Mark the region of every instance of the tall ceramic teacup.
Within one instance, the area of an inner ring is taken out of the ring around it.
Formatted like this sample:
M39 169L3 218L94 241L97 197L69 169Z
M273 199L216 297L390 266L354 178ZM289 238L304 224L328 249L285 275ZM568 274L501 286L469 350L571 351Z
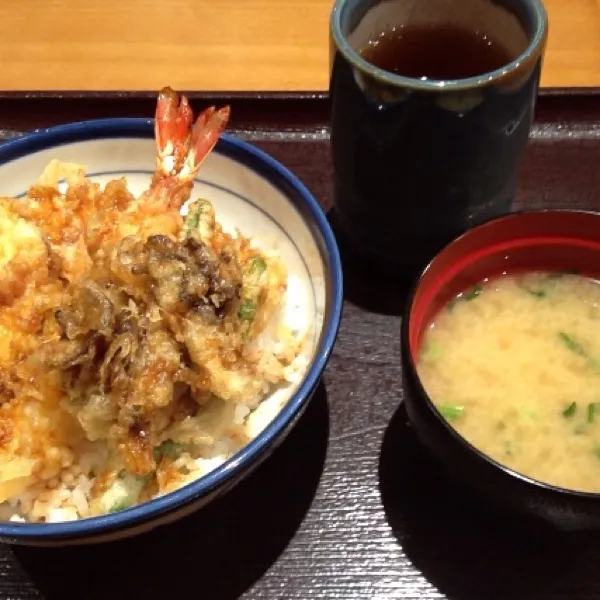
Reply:
M339 234L355 251L375 265L404 272L418 268L455 237L469 227L510 210L533 117L547 35L547 13L539 0L336 0L331 17L331 81L332 120L331 141L335 179L332 218ZM495 64L492 70L476 73L485 63L487 45L504 53L505 63ZM481 45L470 50L465 45L468 35Z

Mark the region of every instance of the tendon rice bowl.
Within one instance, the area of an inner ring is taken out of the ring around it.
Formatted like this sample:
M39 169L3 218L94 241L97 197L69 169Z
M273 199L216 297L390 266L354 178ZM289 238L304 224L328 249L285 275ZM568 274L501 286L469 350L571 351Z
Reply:
M178 489L215 469L257 436L276 416L303 379L314 349L314 330L297 283L276 251L242 233L220 225L217 206L202 198L190 198L195 175L227 123L229 108L205 110L194 124L187 100L166 89L159 96L156 118L157 169L147 190L135 196L123 178L100 185L87 178L82 165L52 161L24 198L0 198L0 410L0 519L48 523L74 520L120 511Z

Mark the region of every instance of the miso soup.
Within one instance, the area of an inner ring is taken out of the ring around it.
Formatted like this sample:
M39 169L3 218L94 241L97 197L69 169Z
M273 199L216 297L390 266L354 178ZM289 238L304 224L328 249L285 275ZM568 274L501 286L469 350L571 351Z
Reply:
M524 475L560 487L600 493L600 285L597 281L573 274L534 272L503 277L483 283L461 293L437 315L424 337L417 368L422 384L439 411L460 434L486 455Z

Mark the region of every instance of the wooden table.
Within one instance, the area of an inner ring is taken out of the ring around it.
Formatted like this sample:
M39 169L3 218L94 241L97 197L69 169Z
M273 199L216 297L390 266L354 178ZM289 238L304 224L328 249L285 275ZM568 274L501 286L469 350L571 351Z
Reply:
M328 20L332 0L171 0L165 3L154 0L104 0L100 2L82 2L78 0L0 2L1 37L0 42L0 90L154 90L168 84L181 90L258 91L326 90L328 81ZM600 0L546 0L550 19L550 36L543 80L543 86L600 86Z

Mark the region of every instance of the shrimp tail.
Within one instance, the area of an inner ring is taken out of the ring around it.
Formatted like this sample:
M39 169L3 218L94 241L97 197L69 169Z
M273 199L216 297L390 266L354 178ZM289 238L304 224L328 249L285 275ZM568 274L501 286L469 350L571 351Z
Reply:
M181 182L191 181L197 173L201 164L212 150L226 127L230 116L230 107L226 106L218 110L213 105L200 113L192 126L193 112L185 95L178 96L172 89L167 87L159 92L155 118L155 134L157 146L157 169L163 176L177 176Z

